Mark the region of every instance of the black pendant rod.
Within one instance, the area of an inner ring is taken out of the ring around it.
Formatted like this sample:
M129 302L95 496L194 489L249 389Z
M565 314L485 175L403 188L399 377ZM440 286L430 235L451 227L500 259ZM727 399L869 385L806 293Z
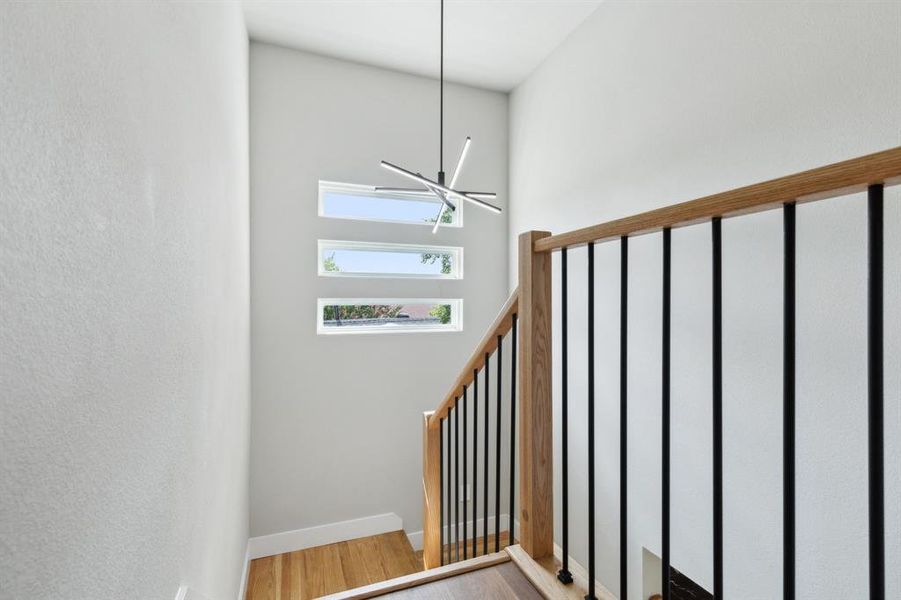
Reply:
M884 414L883 349L883 184L868 187L868 261L869 265L868 282L868 428L869 502L869 600L885 600L884 489Z
M784 205L784 270L783 395L783 600L794 600L795 596L795 346L795 280L795 203Z
M440 183L444 184L443 153L443 111L444 89L444 79L443 75L444 71L443 67L444 63L444 0L441 0L440 5L441 16L440 17L440 98L439 151L439 177Z

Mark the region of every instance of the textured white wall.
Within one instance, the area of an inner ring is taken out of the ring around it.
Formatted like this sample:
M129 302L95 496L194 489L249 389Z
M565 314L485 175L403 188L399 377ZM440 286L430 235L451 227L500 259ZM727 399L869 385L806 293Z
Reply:
M235 598L242 571L248 525L249 372L249 271L247 151L247 41L240 10L231 3L3 3L0 7L0 123L2 154L0 161L0 455L0 597L13 599L172 599L182 583L209 599Z
M898 145L901 128L901 3L724 3L604 3L511 97L511 249L519 232L537 227L559 232ZM867 584L865 332L866 269L865 202L856 196L798 208L798 598L863 598ZM781 596L781 214L773 212L724 222L725 496L725 589L728 597L761 600ZM711 581L710 368L710 282L709 227L696 227L673 232L673 564L709 587ZM660 236L646 236L631 243L630 366L630 598L639 599L642 545L659 553ZM598 572L607 585L618 587L618 244L596 248L598 453ZM901 201L895 188L886 197L886 474L888 597L901 596L901 444ZM571 305L572 549L577 560L586 559L585 514L585 249L570 252Z
M403 185L399 178L378 166L382 158L428 173L437 170L438 82L255 42L251 46L251 118L253 389L251 535L256 536L388 512L400 514L408 531L421 530L421 413L435 406L506 298L507 218L466 206L463 229L442 228L434 237L428 227L321 218L317 216L318 179L386 185ZM317 238L456 245L465 247L465 279L458 281L318 278L316 267ZM350 336L316 336L316 297L460 297L464 299L464 332ZM467 133L474 143L459 185L498 191L500 206L507 207L507 95L449 84L446 89L445 155L449 170Z

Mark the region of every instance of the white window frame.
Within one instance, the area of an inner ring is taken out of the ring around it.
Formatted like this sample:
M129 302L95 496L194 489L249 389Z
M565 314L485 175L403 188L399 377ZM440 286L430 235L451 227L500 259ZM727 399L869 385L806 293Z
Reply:
M440 202L434 195L424 189L422 193L410 193L379 191L374 189L374 186L368 185L346 183L323 180L318 181L318 216L333 219L362 221L433 227L434 223L423 221L422 223L395 219L386 219L371 217L360 217L328 215L324 211L324 201L327 193L337 193L365 197L377 197L402 200L416 199L435 204L436 216L440 207ZM452 212L452 223L442 224L440 227L463 228L463 207L461 202L454 202L456 210ZM399 187L405 184L401 182Z
M317 335L342 335L379 334L383 335L421 333L444 333L461 332L463 328L463 300L459 298L317 298ZM325 327L323 321L324 307L330 305L362 305L365 304L451 304L451 322L447 325L427 327L402 327L392 328L383 326L375 327L359 326Z
M320 240L318 242L317 258L318 264L318 273L319 277L366 278L439 279L459 280L463 279L463 247L447 246L367 242L343 240ZM326 271L323 264L326 255L336 250L360 250L365 251L419 254L426 253L439 253L450 254L452 258L451 273L423 274L407 273L375 272Z

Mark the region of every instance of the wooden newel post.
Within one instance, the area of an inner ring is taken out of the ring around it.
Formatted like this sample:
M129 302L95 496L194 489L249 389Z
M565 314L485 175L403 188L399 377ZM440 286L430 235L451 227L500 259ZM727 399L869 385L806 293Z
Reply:
M440 566L441 556L440 530L441 526L440 445L441 427L429 428L429 419L434 412L430 411L423 414L423 471L422 478L424 499L423 510L423 561L425 570Z
M551 253L534 252L534 241L552 235L543 231L531 231L519 235L519 287L520 293L518 319L519 337L518 350L519 368L518 396L520 456L519 543L526 552L535 559L551 556L553 552L553 469L552 420Z

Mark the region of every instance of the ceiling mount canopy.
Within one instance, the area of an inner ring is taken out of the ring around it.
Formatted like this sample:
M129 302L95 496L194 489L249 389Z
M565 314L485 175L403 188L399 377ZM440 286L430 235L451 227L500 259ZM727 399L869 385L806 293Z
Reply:
M436 233L447 211L456 211L456 206L453 201L464 201L499 214L502 209L486 201L497 198L494 192L480 192L460 191L456 190L456 184L471 146L472 139L467 136L448 185L445 185L445 176L443 160L443 144L444 78L444 0L440 0L440 63L439 122L439 170L435 181L386 161L381 161L381 166L418 183L424 187L412 188L376 187L375 190L414 195L435 195L441 202L432 232Z

